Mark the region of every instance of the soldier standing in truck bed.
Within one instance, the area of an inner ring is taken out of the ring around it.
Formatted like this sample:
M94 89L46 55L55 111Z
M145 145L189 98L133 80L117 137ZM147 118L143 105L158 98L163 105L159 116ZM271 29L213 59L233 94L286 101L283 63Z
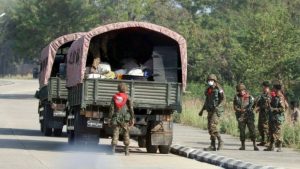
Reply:
M125 147L124 149L125 151L125 155L129 155L129 150L130 138L129 131L130 127L134 125L134 112L132 102L130 97L126 94L127 88L126 84L121 82L118 86L118 91L120 91L113 96L110 108L109 114L110 124L113 128L112 145L112 152L115 153L115 149L118 142L120 131L123 132L124 143Z
M199 116L202 116L204 110L208 111L207 121L208 119L208 130L210 135L211 145L207 148L203 149L206 151L212 151L221 150L223 147L223 141L220 134L218 130L218 125L220 116L221 116L224 111L223 105L225 99L224 92L220 85L217 83L217 79L216 75L212 74L210 75L209 75L207 79L208 87L205 92L206 99L203 107L199 113ZM216 149L216 138L218 141L218 146Z

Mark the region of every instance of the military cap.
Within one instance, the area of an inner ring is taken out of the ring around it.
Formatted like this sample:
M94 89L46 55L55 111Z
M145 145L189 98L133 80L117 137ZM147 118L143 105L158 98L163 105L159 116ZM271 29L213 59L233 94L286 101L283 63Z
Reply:
M270 87L271 86L269 81L264 81L262 84L262 86L266 87Z
M246 90L246 86L242 83L238 83L240 84L236 85L236 89L237 91Z
M282 89L282 85L280 81L278 80L273 80L272 84L273 82L273 88L277 90L281 90Z
M207 78L207 80L212 80L217 81L217 76L214 74L210 74Z
M127 85L124 83L119 83L118 86L118 91L122 93L126 93L127 89Z

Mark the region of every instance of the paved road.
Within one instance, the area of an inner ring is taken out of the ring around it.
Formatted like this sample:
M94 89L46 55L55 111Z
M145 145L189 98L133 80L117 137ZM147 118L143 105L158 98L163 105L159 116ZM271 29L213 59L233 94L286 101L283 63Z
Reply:
M37 109L38 101L32 97L38 86L37 80L0 80L0 168L3 169L94 169L99 168L104 169L109 168L118 169L126 168L135 169L146 169L150 168L167 169L182 169L186 168L191 169L197 168L214 169L219 167L214 166L170 154L166 155L145 153L145 149L137 148L137 143L133 141L130 149L131 155L127 158L121 151L122 147L118 146L119 152L114 156L109 154L110 147L109 145L110 139L102 139L97 147L79 147L73 148L68 145L66 137L45 137L40 134L39 127Z
M238 138L227 135L222 135L225 143L223 151L213 151L212 153L219 155L237 159L245 162L249 162L254 164L266 166L270 166L283 168L298 169L300 168L300 151L294 151L288 148L283 148L283 152L279 153L274 151L275 152L266 152L262 150L266 147L261 147L259 152L253 150L252 142L248 141L246 144L246 151L239 151L240 143ZM181 125L175 125L174 130L174 139L173 143L197 149L202 149L206 147L210 144L208 132L197 128Z

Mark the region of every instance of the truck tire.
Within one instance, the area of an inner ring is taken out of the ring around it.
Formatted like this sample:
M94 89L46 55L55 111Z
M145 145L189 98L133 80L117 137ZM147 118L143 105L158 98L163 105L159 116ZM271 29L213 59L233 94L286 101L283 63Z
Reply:
M44 131L44 127L43 120L41 120L40 123L40 130L43 134Z
M146 143L146 147L147 153L157 153L158 147L157 145L152 145L151 142L151 134L149 133L147 134Z
M139 136L138 139L138 146L141 148L145 148L146 146L146 137L142 136Z
M67 135L68 133L68 144L73 145L74 143L74 131L68 131Z
M74 125L74 144L79 145L97 145L99 142L99 135L97 135L90 130L92 129L89 129L85 126L87 126L85 117L84 117L80 115L80 111L77 111L73 114L75 114Z
M45 125L44 124L44 129L43 129L45 137L46 136L51 136L52 134L52 128L45 127L47 126Z
M61 135L62 137L62 129L58 128L59 129L54 129L54 133L53 131L54 136L60 137Z
M160 154L168 154L170 149L170 145L162 145L158 146L158 147Z

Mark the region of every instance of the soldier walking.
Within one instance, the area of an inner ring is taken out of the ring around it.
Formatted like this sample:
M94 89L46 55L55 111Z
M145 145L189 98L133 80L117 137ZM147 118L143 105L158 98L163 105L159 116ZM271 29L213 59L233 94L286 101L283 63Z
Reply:
M127 89L127 87L125 83L120 83L118 86L118 91L120 91L113 96L110 108L109 114L110 124L113 128L113 135L111 145L112 143L112 152L115 153L115 149L118 142L120 132L123 132L123 137L125 148L124 147L125 153L125 155L129 155L129 150L130 138L129 131L130 127L134 125L134 112L131 99L126 93Z
M271 101L269 105L270 109L269 124L269 129L270 145L263 151L273 151L274 149L274 143L279 146L277 152L281 152L282 150L282 143L283 141L281 133L281 127L285 120L285 116L284 114L286 106L286 102L282 91L282 86L280 82L279 81L275 81L274 83L273 81L273 92L271 92Z
M250 133L250 137L253 143L253 146L255 151L259 151L258 147L256 145L256 140L255 127L254 122L255 122L253 109L254 103L254 98L246 91L246 87L243 83L239 83L236 87L237 94L235 95L233 105L234 109L236 113L236 118L237 118L240 135L241 146L238 150L245 150L245 145L246 133L245 135L246 125L248 128Z
M261 137L261 142L257 145L260 146L265 146L267 142L268 141L269 141L268 137L268 133L269 129L268 123L270 111L268 104L269 105L271 99L270 92L270 84L268 81L264 81L262 84L263 88L263 93L256 99L255 104L255 105L258 109L259 114L258 121L258 130Z
M219 118L222 114L224 110L223 106L225 98L223 89L221 87L217 81L217 79L216 75L212 74L210 75L209 75L207 79L208 87L205 92L206 99L203 107L199 113L199 116L202 116L204 110L208 111L207 121L208 119L208 131L210 135L211 145L207 148L203 149L206 151L212 151L221 150L223 147L223 141L219 132L218 129ZM218 146L216 149L216 138L218 141Z

